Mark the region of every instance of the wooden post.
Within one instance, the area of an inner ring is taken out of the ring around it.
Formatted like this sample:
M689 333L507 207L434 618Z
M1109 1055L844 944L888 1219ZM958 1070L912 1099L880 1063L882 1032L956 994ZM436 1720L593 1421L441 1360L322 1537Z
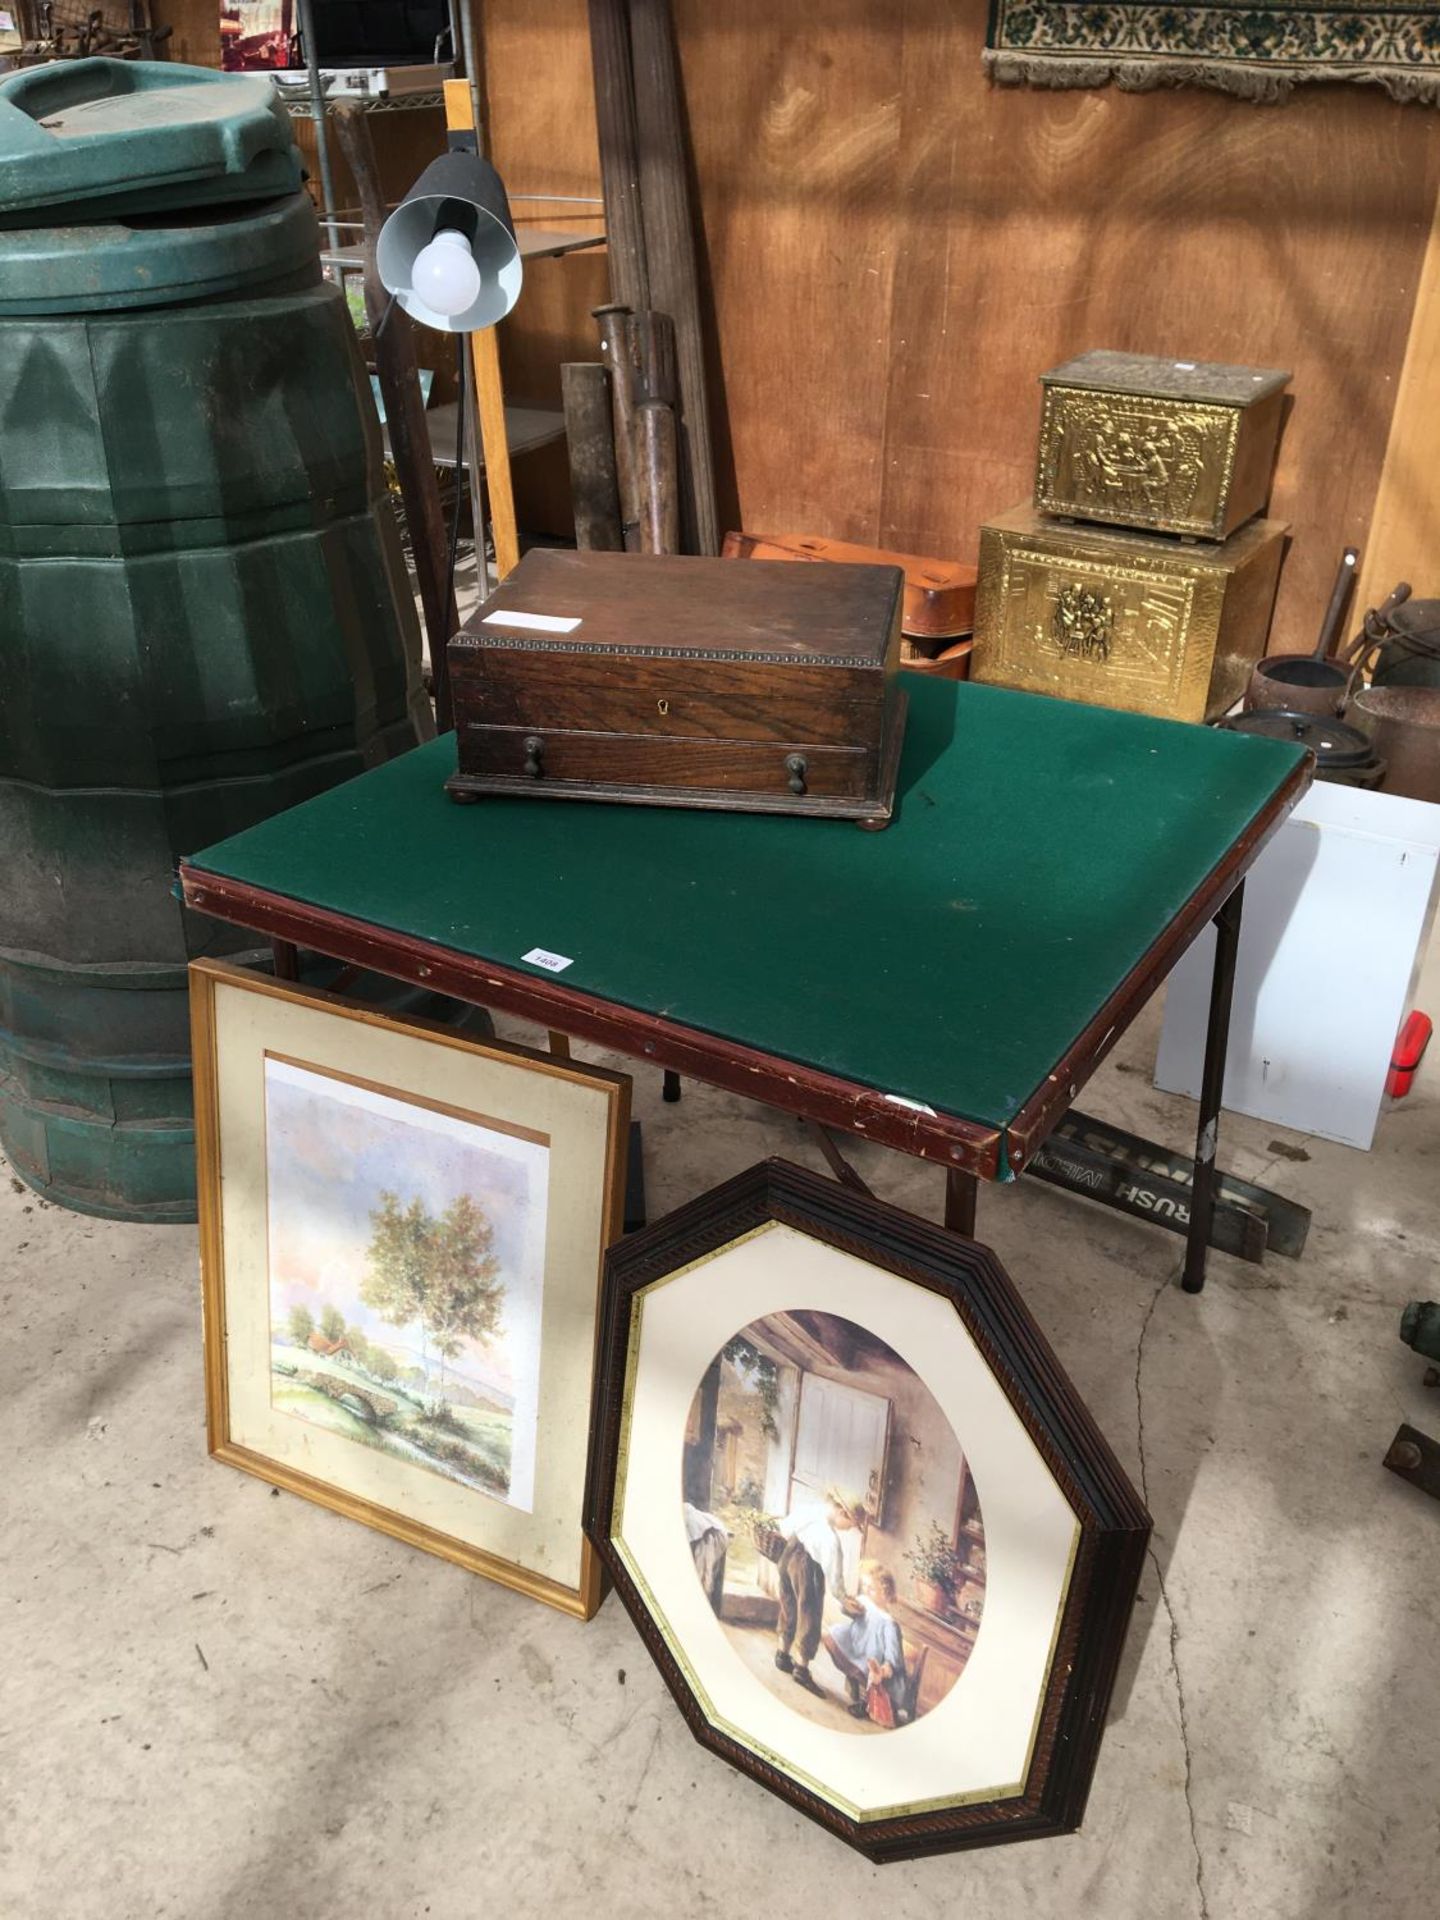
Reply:
M676 421L674 408L659 400L646 400L637 409L637 457L641 495L640 550L647 553L672 554L680 552L679 484Z
M609 370L601 363L565 363L560 367L577 544L581 550L622 551L624 545L618 487Z
M1361 574L1353 607L1356 615L1381 604L1400 578L1416 579L1419 595L1434 590L1428 574L1440 488L1434 456L1435 426L1440 413L1440 210L1438 200L1413 305L1404 362L1395 391L1388 441L1368 533L1363 545Z
M610 370L614 423L613 434L623 539L626 550L638 551L640 546L639 529L642 507L634 412L635 386L631 334L628 325L630 309L614 303L592 310L599 327L602 351Z
M519 562L519 546L505 416L497 329L489 328L473 332L469 338L490 520L493 531L497 577L503 580ZM446 124L449 131L475 131L470 85L464 79L444 82ZM477 526L477 568L482 600L485 596L483 531Z

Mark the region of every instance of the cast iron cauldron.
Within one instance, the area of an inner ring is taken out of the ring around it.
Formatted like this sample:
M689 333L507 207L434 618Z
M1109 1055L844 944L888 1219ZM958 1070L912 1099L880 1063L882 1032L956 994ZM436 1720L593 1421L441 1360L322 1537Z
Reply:
M1363 731L1387 766L1383 791L1429 802L1440 802L1440 687L1389 682L1362 689L1351 699L1346 717Z

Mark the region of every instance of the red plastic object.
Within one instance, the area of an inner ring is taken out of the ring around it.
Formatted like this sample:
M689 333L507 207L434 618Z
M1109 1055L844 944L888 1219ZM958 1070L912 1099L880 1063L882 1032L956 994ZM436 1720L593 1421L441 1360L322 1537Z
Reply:
M1386 1094L1393 1098L1403 1098L1410 1090L1417 1070L1429 1043L1433 1029L1430 1017L1419 1010L1411 1012L1403 1024L1395 1046L1386 1085Z

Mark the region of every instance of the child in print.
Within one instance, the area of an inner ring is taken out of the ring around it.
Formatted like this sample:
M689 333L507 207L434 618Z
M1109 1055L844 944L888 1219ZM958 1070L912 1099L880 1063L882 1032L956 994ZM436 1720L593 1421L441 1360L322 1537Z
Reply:
M859 1584L860 1609L822 1634L823 1645L846 1680L850 1715L889 1726L897 1725L906 1709L906 1679L901 1632L888 1609L894 1604L898 1590L892 1572L876 1560L867 1560L861 1564Z
M802 1506L778 1522L778 1529L787 1540L777 1565L780 1591L778 1643L774 1665L809 1692L825 1698L824 1691L812 1677L808 1665L821 1644L823 1610L827 1591L848 1616L862 1613L862 1602L846 1591L842 1535L865 1523L867 1516L863 1500L833 1486L826 1491L824 1504Z

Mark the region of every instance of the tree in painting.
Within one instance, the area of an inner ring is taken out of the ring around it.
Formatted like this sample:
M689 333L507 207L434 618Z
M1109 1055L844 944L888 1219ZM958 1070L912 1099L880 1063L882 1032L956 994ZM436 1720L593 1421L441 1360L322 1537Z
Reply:
M291 1307L288 1317L288 1334L290 1342L297 1347L303 1348L307 1346L311 1335L315 1329L315 1323L310 1310L301 1303Z
M469 1194L461 1194L439 1217L430 1214L416 1197L403 1209L396 1194L386 1191L370 1216L372 1232L366 1277L361 1286L361 1299L391 1325L419 1324L425 1345L422 1357L427 1367L430 1344L440 1359L440 1402L445 1403L445 1361L459 1353L463 1340L484 1341L497 1334L505 1292L493 1243L493 1226Z
M440 1388L444 1398L444 1361L455 1358L464 1340L483 1341L492 1338L498 1329L505 1289L498 1279L500 1264L493 1250L493 1226L470 1196L462 1193L433 1225L428 1244L427 1281L423 1319L441 1361Z

